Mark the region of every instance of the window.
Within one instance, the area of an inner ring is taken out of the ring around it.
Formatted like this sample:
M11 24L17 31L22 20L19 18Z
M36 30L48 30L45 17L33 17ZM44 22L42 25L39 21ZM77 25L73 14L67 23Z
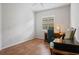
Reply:
M54 17L45 17L47 18L43 18L42 23L43 29L46 30L49 28L52 28L54 25Z

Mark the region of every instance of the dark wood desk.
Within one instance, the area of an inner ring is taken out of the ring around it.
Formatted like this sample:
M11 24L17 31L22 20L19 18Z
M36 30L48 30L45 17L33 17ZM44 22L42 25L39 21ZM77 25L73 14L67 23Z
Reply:
M54 38L61 38L61 36L63 40L65 36L65 33L61 32L62 33L54 33ZM47 40L47 33L44 33L45 39L46 42Z
M60 55L79 55L78 53L74 53L70 52L57 49L53 48L50 49L51 51L52 56L53 54Z
M54 33L55 37L56 38L60 38L66 35L64 34L66 33L60 32L62 33ZM63 37L63 39L64 39L64 38Z
M60 39L56 39L55 41L54 39L54 47L51 48L50 46L51 55L52 54L65 55L79 55L79 45L66 44L65 45L64 40Z

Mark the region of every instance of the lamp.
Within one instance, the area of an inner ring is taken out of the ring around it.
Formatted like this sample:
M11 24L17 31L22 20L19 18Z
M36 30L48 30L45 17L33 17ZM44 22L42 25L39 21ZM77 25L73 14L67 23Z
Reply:
M60 26L58 26L56 27L59 33L61 33L61 29Z

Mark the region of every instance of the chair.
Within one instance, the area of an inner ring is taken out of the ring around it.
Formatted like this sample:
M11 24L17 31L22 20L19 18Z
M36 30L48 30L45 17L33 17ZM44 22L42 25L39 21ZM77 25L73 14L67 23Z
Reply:
M65 42L69 42L72 43L73 42L74 44L74 37L76 30L75 28L72 28L70 34L69 38L65 38Z
M54 29L48 29L47 39L48 37L47 41L48 39L48 43L52 42L54 39Z
M62 36L63 41L65 37L65 32Z
M76 29L72 29L70 36L69 40L70 39L73 40L74 38L74 34L75 36Z

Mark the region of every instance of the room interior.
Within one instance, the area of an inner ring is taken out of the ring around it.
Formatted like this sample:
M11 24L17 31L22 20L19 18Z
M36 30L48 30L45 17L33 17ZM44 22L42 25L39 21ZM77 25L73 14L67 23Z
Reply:
M0 25L1 23L0 28L0 55L59 55L57 54L62 55L75 54L79 54L79 49L78 51L79 45L79 22L78 18L79 20L78 14L79 16L79 4L77 3L0 3Z

